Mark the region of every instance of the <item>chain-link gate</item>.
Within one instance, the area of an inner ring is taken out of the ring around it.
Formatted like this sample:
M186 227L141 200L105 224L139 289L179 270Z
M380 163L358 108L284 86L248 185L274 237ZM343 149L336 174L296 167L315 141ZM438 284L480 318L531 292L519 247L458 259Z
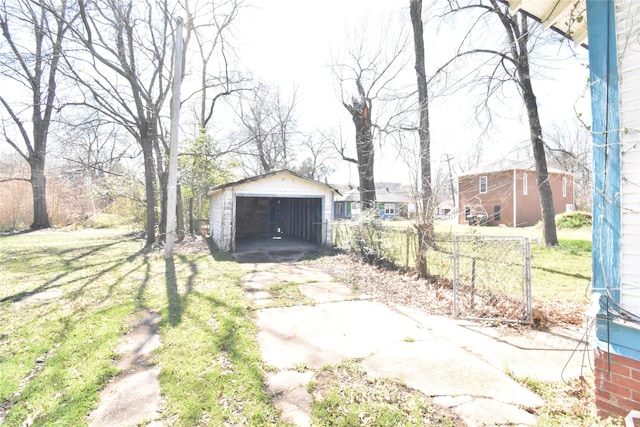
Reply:
M531 256L529 239L525 237L492 236L480 235L453 235L454 293L454 316L461 318L484 320L496 320L508 322L532 323L531 285Z

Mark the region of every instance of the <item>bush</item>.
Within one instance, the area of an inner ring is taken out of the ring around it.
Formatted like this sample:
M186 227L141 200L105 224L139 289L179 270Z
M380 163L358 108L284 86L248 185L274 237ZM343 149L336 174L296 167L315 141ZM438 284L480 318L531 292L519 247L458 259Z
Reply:
M361 260L369 264L381 266L394 265L393 261L395 258L393 240L389 235L389 231L382 223L381 219L373 212L363 214L356 220L347 224L343 224L338 231L339 236L336 240L338 247L342 250L356 254Z
M573 229L586 228L591 227L592 223L592 214L588 212L576 211L562 213L556 216L556 227L563 229Z

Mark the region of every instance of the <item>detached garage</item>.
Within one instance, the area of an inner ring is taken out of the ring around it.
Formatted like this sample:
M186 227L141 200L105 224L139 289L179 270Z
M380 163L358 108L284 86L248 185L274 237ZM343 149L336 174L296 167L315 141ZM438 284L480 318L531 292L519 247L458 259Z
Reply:
M207 194L210 201L210 232L213 240L220 250L235 250L236 242L245 239L276 238L291 238L304 240L320 245L332 245L333 197L340 193L328 184L302 177L290 171L283 170L245 179L211 188Z

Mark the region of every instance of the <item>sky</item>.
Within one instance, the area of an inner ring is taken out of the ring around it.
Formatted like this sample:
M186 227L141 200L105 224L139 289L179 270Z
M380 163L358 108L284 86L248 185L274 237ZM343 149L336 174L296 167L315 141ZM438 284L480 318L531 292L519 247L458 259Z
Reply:
M369 22L389 30L398 25L411 26L408 14L408 0L327 0L320 2L309 2L296 0L262 0L242 11L235 30L239 38L238 53L241 61L255 76L279 86L284 93L297 88L298 121L302 127L324 129L341 125L348 132L352 132L353 125L348 114L340 102L335 79L328 65L342 47L347 36L367 16ZM545 70L545 76L536 76L533 83L540 109L543 125L575 126L575 108L588 122L590 114L588 94L586 90L586 49L564 42L562 47L558 44L545 52L545 63L554 69ZM474 119L475 113L465 91L443 97L432 97L430 108L433 169L437 169L447 154L454 159L462 159L471 145L480 138L480 130ZM484 153L486 162L501 156L509 156L516 146L526 144L529 133L521 103L517 98L502 107L498 115L503 116L490 134L483 138L486 142ZM427 60L427 73L441 63L452 48L451 35L460 30L437 23L434 19L425 23ZM408 166L390 148L384 147L376 154L375 181L409 182ZM338 160L335 164L337 170L330 178L330 182L358 184L356 168ZM565 59L573 50L579 58ZM426 8L422 16L427 17L432 11Z

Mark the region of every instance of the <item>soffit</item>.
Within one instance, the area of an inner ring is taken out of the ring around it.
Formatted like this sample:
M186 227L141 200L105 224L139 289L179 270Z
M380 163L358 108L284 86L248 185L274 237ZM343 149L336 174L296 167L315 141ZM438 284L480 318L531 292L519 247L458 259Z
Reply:
M551 28L560 33L573 40L575 44L588 47L587 30L586 0L508 0L509 7L511 12L515 13L520 10L540 21L544 29Z

